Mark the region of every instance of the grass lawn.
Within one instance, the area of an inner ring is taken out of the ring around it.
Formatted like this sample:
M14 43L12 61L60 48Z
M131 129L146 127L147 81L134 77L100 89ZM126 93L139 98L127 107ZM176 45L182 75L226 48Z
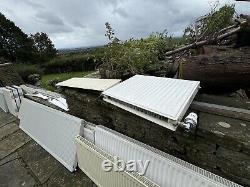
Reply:
M88 71L90 72L73 72L65 73L55 74L51 74L43 75L41 79L42 84L41 86L46 89L49 90L54 91L52 90L56 89L48 84L50 80L53 80L57 78L61 81L60 82L71 78L74 77L83 77L87 75L88 74L92 73L92 71Z

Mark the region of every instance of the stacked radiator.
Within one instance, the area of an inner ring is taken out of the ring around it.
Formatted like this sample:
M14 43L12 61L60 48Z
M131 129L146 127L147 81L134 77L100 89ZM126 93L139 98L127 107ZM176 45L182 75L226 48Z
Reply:
M7 86L5 87L1 87L0 90L0 107L3 111L8 112L9 112L13 115L17 117L18 117L18 114L23 97L23 93L21 88L17 86Z
M20 119L20 128L53 156L71 172L75 171L78 165L81 170L99 186L108 187L156 187L160 186L167 187L241 187L239 185L163 152L102 126L96 126L76 117L25 98L23 98L22 89L30 95L35 94L34 88L13 86L9 87L0 88L0 106L5 112L9 112ZM177 122L181 120L189 105L198 90L199 82L186 82L167 79L163 80L157 78L147 77L147 83L143 83L144 77L136 76L126 84L122 83L115 86L104 92L105 100L115 105L172 130L174 130L178 127L172 122ZM149 164L144 169L139 167L134 170L122 169L122 165L117 165L116 158L118 158L125 163L133 161L138 161ZM169 107L161 104L160 95L162 99L165 86L171 88L180 94L175 94L173 98L165 98L165 103L169 103ZM55 93L44 91L39 89L37 94L41 93L47 97L61 97ZM140 98L142 91L138 91L129 90L129 93L125 93L125 89L131 89L139 86L145 88L144 96ZM112 167L117 166L118 170L112 169L108 171L103 168L103 162L110 163ZM157 90L160 94L157 98L158 103L157 105L151 100L144 98L154 96ZM156 90L152 90L149 83L157 83L158 86ZM183 99L178 108L175 105L177 99ZM176 84L177 82L182 86L181 90ZM160 112L167 107L166 113ZM125 95L131 97L126 100ZM138 99L143 100L138 103Z
M95 129L95 144L91 143L81 136L76 137L78 164L81 170L83 170L94 182L100 186L146 186L181 187L237 187L241 186L221 177L186 162L135 140L102 126L97 126ZM114 156L117 156L124 161L127 162L131 160L140 160L145 163L149 159L149 165L144 176L140 176L141 170L135 173L126 171L124 172L115 172L113 171L107 172L102 169L102 160L108 160L113 163Z

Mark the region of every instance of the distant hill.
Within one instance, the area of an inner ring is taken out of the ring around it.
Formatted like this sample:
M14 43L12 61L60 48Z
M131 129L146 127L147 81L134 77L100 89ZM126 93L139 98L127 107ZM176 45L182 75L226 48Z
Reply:
M72 48L58 49L58 54L69 54L73 53L71 54L80 53L86 53L96 49L99 49L105 47L105 45L101 45L103 46L98 46L86 47Z

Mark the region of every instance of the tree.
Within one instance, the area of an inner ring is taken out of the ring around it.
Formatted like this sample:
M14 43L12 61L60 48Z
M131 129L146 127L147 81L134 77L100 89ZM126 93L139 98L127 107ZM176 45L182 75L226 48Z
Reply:
M11 21L7 19L4 15L0 13L0 57L4 58L12 62L22 62L24 63L31 62L34 54L33 42L32 41L26 34L22 32L22 30L18 27Z
M45 62L56 56L57 51L54 46L52 42L46 33L41 32L41 33L38 32L30 37L33 41L34 48L36 49L38 57L41 62Z

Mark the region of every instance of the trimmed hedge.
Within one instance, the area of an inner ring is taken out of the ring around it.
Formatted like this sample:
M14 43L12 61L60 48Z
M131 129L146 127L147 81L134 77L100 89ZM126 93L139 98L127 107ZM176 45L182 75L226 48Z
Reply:
M84 54L77 54L73 55L71 54L69 55L62 55L55 58L51 60L47 63L42 65L42 68L45 74L58 73L72 72L79 71L91 71L95 70L96 65L99 60L96 60L96 58L94 55Z

